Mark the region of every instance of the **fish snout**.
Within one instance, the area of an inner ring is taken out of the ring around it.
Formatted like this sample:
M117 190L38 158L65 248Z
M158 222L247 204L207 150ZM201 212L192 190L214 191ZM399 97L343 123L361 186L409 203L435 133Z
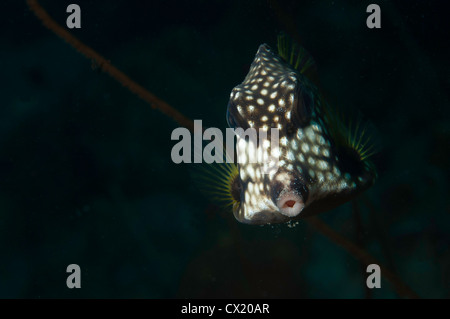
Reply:
M295 217L301 213L305 207L308 195L308 189L302 176L296 172L289 172L285 171L278 174L272 182L271 189L271 193L272 200L277 207L279 212L283 215L291 218Z
M301 195L292 189L291 191L284 192L277 198L276 204L281 214L290 217L294 217L300 214L305 207L305 203Z

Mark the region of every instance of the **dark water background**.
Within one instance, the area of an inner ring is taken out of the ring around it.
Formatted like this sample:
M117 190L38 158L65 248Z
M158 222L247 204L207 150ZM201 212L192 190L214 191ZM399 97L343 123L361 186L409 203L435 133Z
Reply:
M223 213L199 195L190 178L188 166L171 163L171 133L178 125L139 99L42 26L23 1L6 1L1 11L0 28L1 101L0 106L0 298L86 297L163 298L184 297L397 298L397 294L385 280L381 289L365 290L365 268L354 257L304 223L292 229L282 225L261 227L238 224L230 214ZM359 202L359 215L348 204L319 216L336 231L362 246L392 270L422 297L450 298L450 195L449 19L440 1L375 1L382 9L382 29L373 31L366 27L366 6L374 1L169 1L126 1L76 1L82 12L82 29L70 31L133 79L192 119L202 119L205 126L226 128L225 111L231 89L242 81L261 42L275 47L277 34L287 29L286 18L280 17L278 7L288 14L305 47L316 59L321 86L331 104L348 111L359 110L374 126L383 149L374 157L380 175L376 183ZM55 20L65 25L67 5L75 1L41 1ZM66 265L77 263L82 270L82 288L71 290L66 287Z

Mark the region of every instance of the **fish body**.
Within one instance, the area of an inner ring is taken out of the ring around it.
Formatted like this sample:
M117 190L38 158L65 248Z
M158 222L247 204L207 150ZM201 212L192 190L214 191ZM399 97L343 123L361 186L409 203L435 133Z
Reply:
M340 121L323 100L316 87L304 74L305 62L300 50L297 60L294 64L291 53L291 59L277 55L267 44L262 44L259 48L248 73L243 82L232 90L227 108L227 120L230 127L246 129L250 128L266 130L270 137L270 128L278 129L279 142L278 151L279 159L277 168L264 175L262 162L251 162L245 154L246 149L258 147L243 138L237 140L238 160L236 173L228 187L234 199L233 212L238 221L250 224L265 224L286 222L328 210L346 202L372 185L376 175L373 165L367 160L369 154L361 135L359 140L355 134L362 134L356 129L354 133ZM271 145L260 145L268 155L272 154Z

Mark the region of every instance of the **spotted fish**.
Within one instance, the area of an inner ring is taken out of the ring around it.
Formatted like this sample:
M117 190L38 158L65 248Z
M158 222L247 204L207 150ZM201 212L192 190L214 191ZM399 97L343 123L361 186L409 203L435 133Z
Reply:
M250 141L241 138L236 146L242 150L237 164L228 164L224 174L225 178L219 179L218 194L222 193L230 199L233 212L236 219L241 222L251 224L264 224L288 222L303 217L329 210L348 201L372 185L376 176L375 170L368 158L371 154L371 149L363 131L357 126L353 129L339 118L324 101L315 85L306 77L305 71L312 64L305 51L299 47L286 48L286 39L280 38L278 55L266 43L260 46L248 73L243 82L232 90L227 109L227 120L230 127L246 129L253 128L268 131L273 127L279 130L279 161L276 169L269 174L262 174L262 163L251 163L243 151L247 148L251 148ZM270 144L263 151L271 152Z

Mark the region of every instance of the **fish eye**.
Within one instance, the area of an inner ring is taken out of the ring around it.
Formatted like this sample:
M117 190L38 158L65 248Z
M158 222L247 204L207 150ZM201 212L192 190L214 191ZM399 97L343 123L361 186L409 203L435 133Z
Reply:
M238 111L239 106L237 105L232 101L228 102L226 118L227 116L227 123L229 127L233 128L240 127L244 129L244 130L248 128L249 128L248 122L246 118Z
M295 102L293 106L292 117L292 124L296 127L303 127L309 124L312 114L313 106L314 102L313 101L313 97L300 85Z
M232 116L230 112L229 107L227 107L226 118L228 126L233 128L234 126L235 128L236 124L233 117Z

